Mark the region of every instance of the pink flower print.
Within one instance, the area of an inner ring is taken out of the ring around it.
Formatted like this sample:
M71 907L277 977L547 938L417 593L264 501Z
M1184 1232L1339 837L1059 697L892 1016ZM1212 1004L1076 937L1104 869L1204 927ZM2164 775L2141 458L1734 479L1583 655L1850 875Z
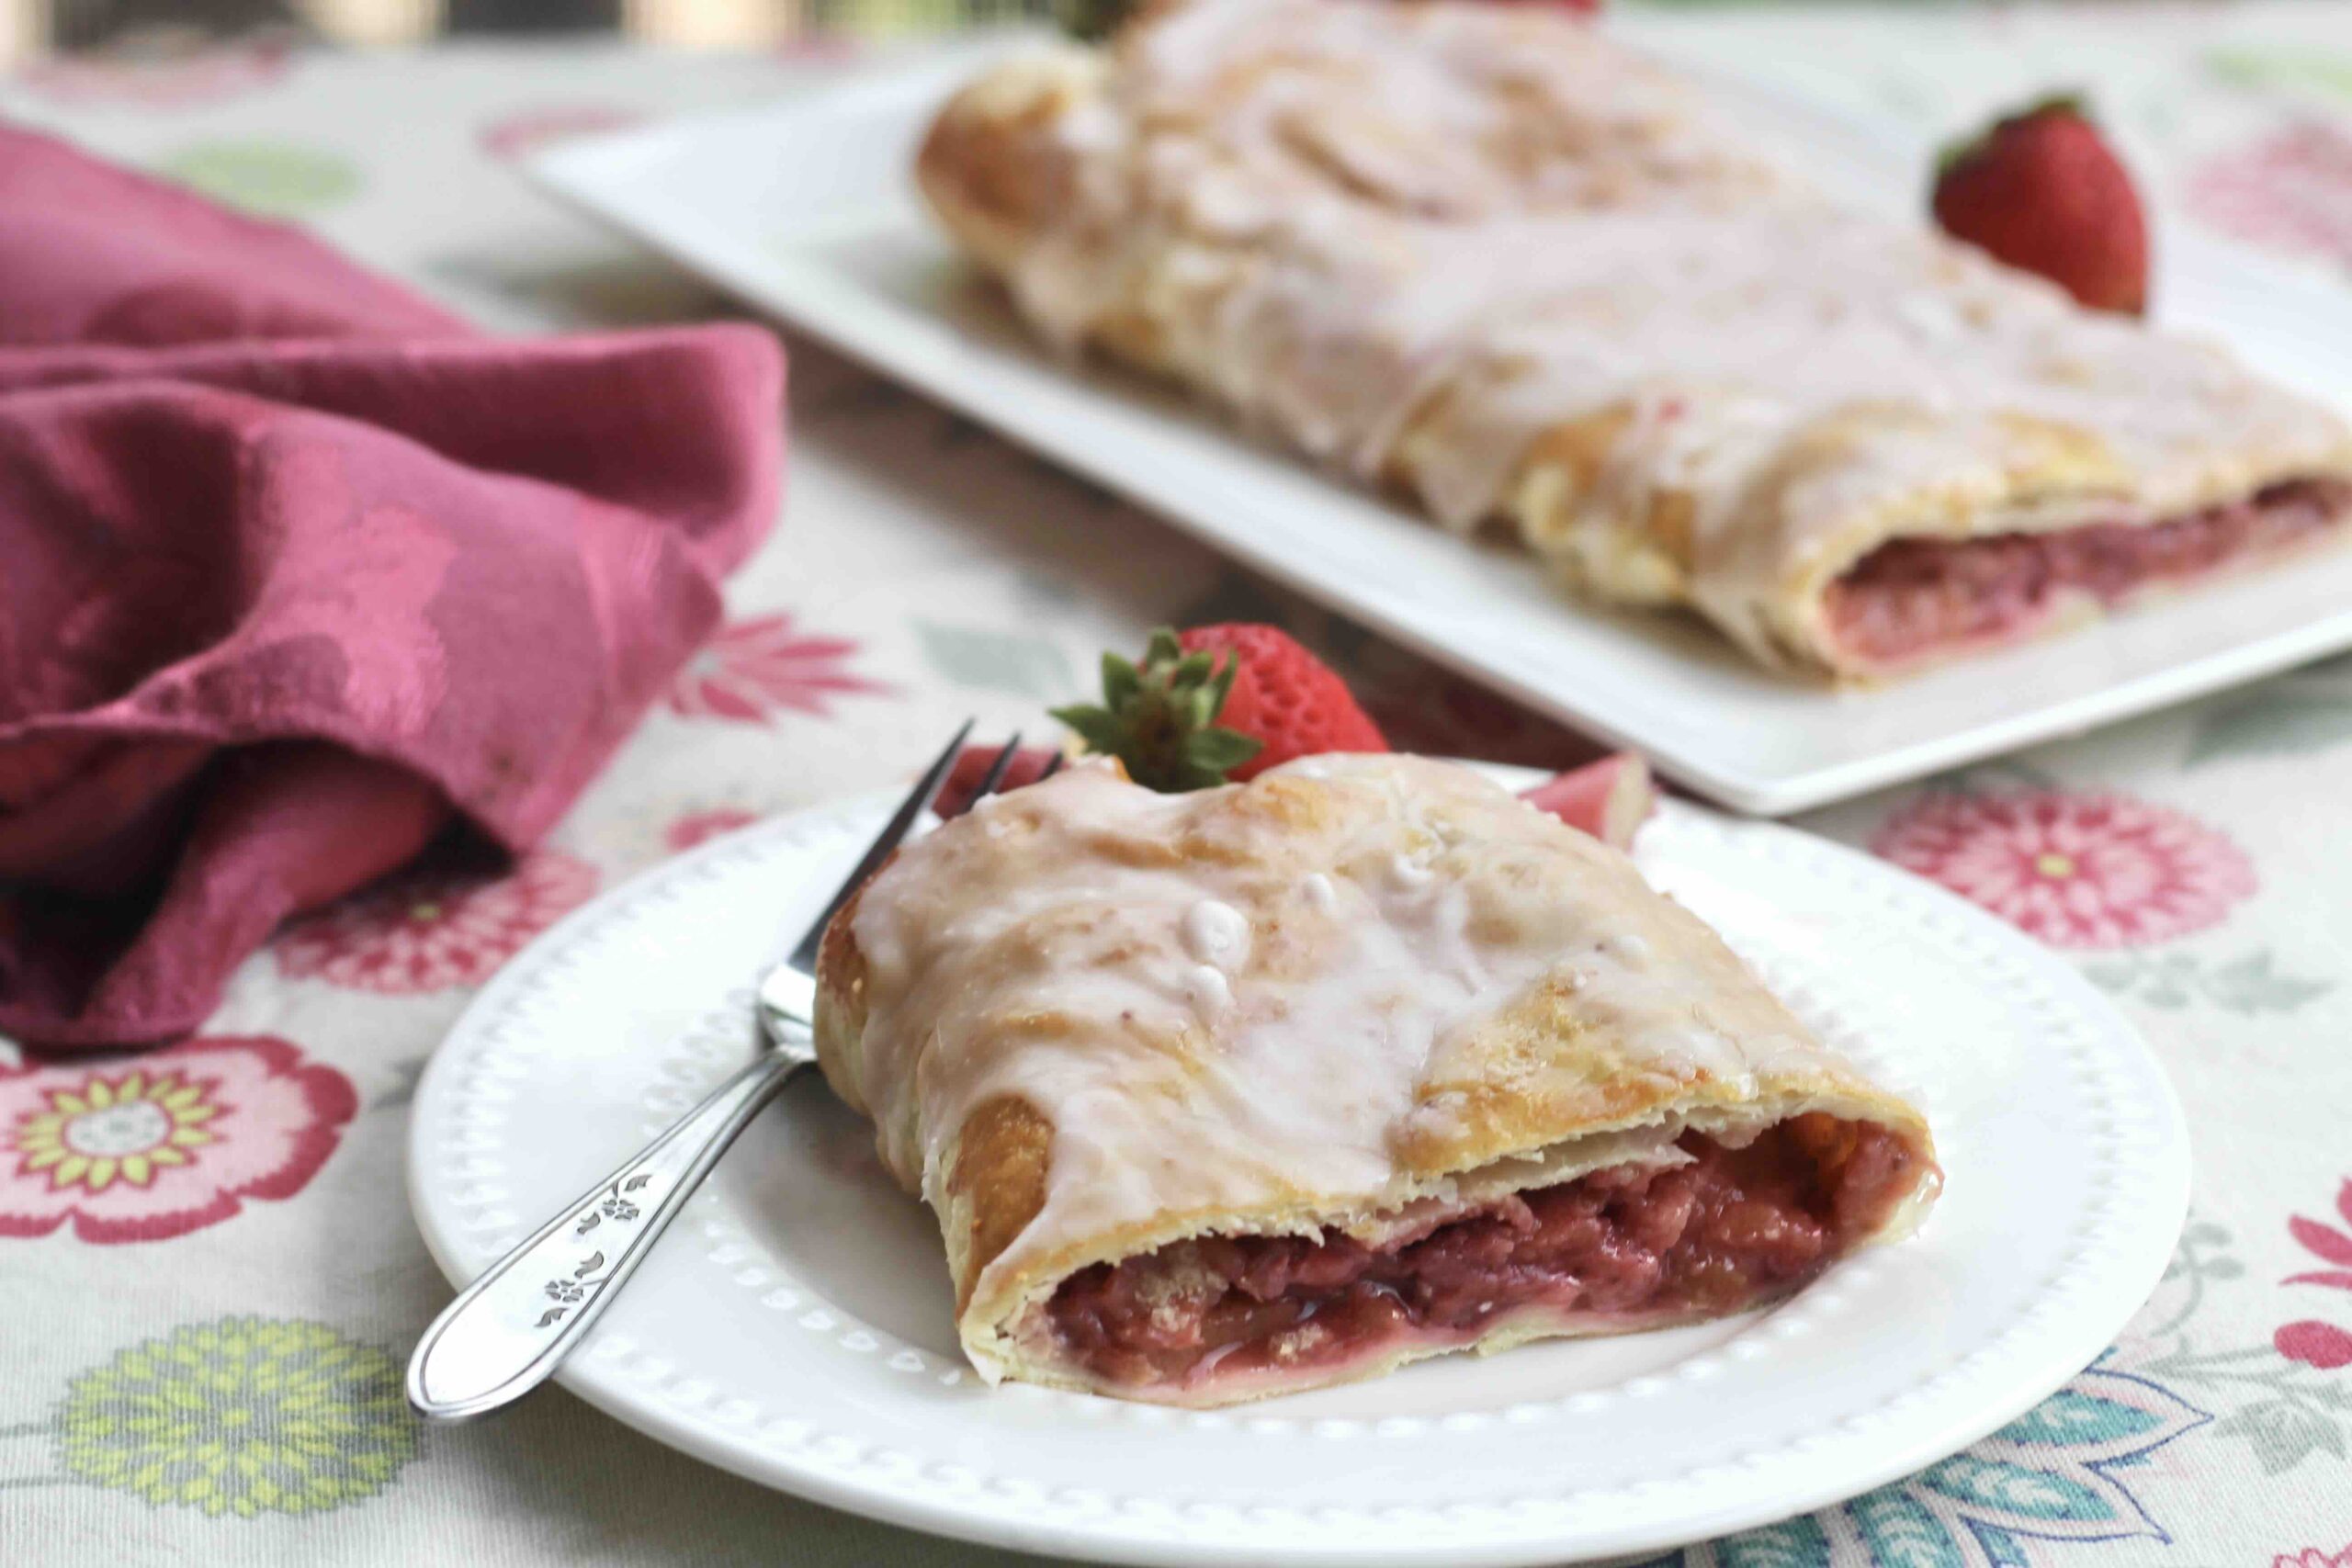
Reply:
M160 43L41 61L25 69L17 78L27 88L53 101L69 104L126 104L152 109L178 109L216 102L254 91L283 77L289 68L297 39L291 32L273 32L230 44L208 44L188 34L165 35Z
M799 634L788 614L774 614L730 624L721 628L675 678L668 695L669 706L681 716L765 724L775 714L786 710L819 717L830 716L831 700L842 694L880 693L888 689L848 670L847 663L859 650L852 639Z
M2333 1224L2298 1214L2289 1218L2289 1233L2304 1250L2334 1268L2291 1275L2284 1282L2352 1290L2352 1234ZM2274 1335L2273 1345L2281 1355L2320 1370L2333 1371L2352 1364L2352 1334L2333 1325L2316 1320L2302 1320L2282 1325ZM2352 1179L2340 1184L2335 1203L2337 1214L2352 1226Z
M277 939L276 956L281 974L297 978L317 977L345 987L394 995L427 992L480 984L526 943L595 892L598 877L593 865L560 852L542 850L526 856L507 876L494 880L444 871L412 874L294 922Z
M2235 237L2310 254L2352 266L2352 136L2325 122L2309 119L2273 132L2259 141L2211 159L2192 174L2188 186L2188 206L2199 217Z
M2352 1291L2352 1235L2333 1225L2296 1214L2289 1220L2290 1234L2307 1251L2333 1268L2291 1275L2283 1282L2290 1284L2314 1284ZM2335 1210L2347 1224L2352 1224L2352 1181L2346 1181L2339 1188Z
M2305 1319L2280 1326L2274 1335L2274 1346L2281 1355L2320 1370L2334 1371L2352 1363L2352 1334L2330 1324Z
M1873 852L1959 893L2054 946L2094 949L2138 946L2182 937L2215 925L2257 886L2253 867L2244 853L2224 835L2176 810L2116 794L2034 791L2001 795L1929 794L1900 811L1883 827L1871 842Z
M629 128L641 119L634 110L607 105L574 104L544 106L504 118L485 127L480 137L481 147L493 157L510 160L525 157L568 139Z
M2340 1551L2331 1554L2317 1546L2308 1547L2299 1553L2291 1555L2281 1553L2275 1556L2272 1568L2352 1568L2352 1543L2348 1543Z
M665 842L673 852L683 852L759 820L757 813L732 807L711 809L691 813L673 821L665 831Z
M325 1161L356 1109L356 1095L345 1076L270 1036L194 1039L120 1066L46 1066L0 1072L0 1236L48 1235L70 1218L79 1240L106 1244L152 1241L179 1235L233 1217L245 1199L283 1200L301 1191Z

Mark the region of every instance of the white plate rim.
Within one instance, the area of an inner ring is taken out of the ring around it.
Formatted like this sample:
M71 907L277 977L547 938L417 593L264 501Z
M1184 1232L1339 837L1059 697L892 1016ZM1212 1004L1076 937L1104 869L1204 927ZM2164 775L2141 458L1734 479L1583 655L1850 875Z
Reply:
M1772 824L1730 822L1701 808L1666 802L1660 819L1734 833L1764 849L1830 856L1932 915L1936 925L2028 969L2052 1009L2095 1021L2128 1072L2139 1075L2141 1135L2109 1145L2111 1158L2132 1162L2132 1189L2139 1196L2127 1225L2082 1254L2075 1280L2053 1280L2020 1322L2069 1306L2064 1333L2046 1332L2037 1351L2006 1378L2007 1395L1905 1442L1888 1444L1817 1483L1780 1492L1772 1508L1690 1514L1666 1532L1561 1541L1533 1528L1393 1539L1369 1550L1359 1540L1324 1550L1293 1542L1252 1556L1294 1564L1507 1564L1557 1560L1564 1549L1581 1554L1657 1551L1813 1511L1913 1473L2014 1420L2093 1361L2160 1280L2188 1209L2189 1173L2185 1120L2168 1080L2130 1023L2066 962L1957 896L1856 852ZM794 1462L728 1434L579 1355L558 1379L582 1398L650 1437L741 1476L865 1516L944 1536L1058 1555L1171 1566L1228 1560L1244 1543L1192 1530L1111 1532L1101 1520L1053 1510L1045 1500L1010 1514L907 1483L902 1476ZM429 1253L454 1285L471 1276L448 1204L432 1187L434 1130L447 1112L460 1052L532 982L535 972L624 906L802 823L879 814L888 802L875 796L789 814L743 829L639 874L560 920L507 964L470 1003L420 1078L409 1135L407 1193ZM1911 1401L1993 1353L2021 1331L2014 1326L1894 1403ZM2091 1306L2080 1280L2092 1261L2104 1270ZM1486 770L1511 783L1540 775L1496 766Z

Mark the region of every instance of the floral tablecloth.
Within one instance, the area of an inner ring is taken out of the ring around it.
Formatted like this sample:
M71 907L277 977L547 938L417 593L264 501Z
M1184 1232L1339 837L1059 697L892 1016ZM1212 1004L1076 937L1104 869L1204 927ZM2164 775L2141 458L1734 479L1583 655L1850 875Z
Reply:
M415 1236L401 1192L405 1105L423 1063L476 985L555 917L650 863L735 824L892 779L967 711L1006 728L1086 684L1096 654L1166 620L1279 619L1341 663L1401 743L1511 760L1566 763L1590 747L1238 570L1170 529L812 347L795 344L795 474L785 525L732 589L732 619L548 846L502 877L442 867L300 924L248 964L201 1038L123 1062L0 1060L0 1554L6 1564L292 1563L642 1564L989 1561L993 1554L905 1534L759 1489L672 1454L558 1393L482 1428L424 1432L401 1404L400 1362L448 1292ZM2068 953L2147 1031L2189 1107L2199 1162L2192 1221L2157 1296L2103 1358L2051 1401L1968 1453L1830 1512L1668 1557L1673 1563L2352 1568L2352 660L2340 660L2171 713L1812 815L1804 824L1939 879ZM255 210L291 218L490 323L517 329L681 320L729 310L701 287L531 195L511 160L548 139L675 111L789 94L856 63L854 48L713 59L596 46L485 45L370 59L257 48L136 66L48 66L0 85L0 108ZM2203 221L2352 285L2352 6L1787 12L1744 7L1673 21L1723 55L1940 130L2049 85L2086 84L2121 128L2167 223Z

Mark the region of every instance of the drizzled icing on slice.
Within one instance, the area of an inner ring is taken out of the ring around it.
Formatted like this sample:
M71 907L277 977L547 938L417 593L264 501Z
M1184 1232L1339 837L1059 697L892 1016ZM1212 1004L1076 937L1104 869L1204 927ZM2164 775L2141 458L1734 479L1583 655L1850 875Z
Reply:
M1310 908L1319 913L1329 913L1337 908L1337 892L1329 878L1321 873L1311 873L1301 882L1302 896Z
M1728 1104L1773 1077L1801 1071L1852 1082L1693 917L1647 889L1626 860L1466 770L1422 758L1326 758L1273 770L1247 785L1160 796L1097 766L1070 769L910 844L865 890L852 927L866 969L856 1094L873 1111L886 1161L936 1204L967 1118L998 1096L1018 1097L1052 1125L1051 1161L1041 1210L990 1269L1017 1269L1180 1217L1327 1199L1373 1213L1440 1190L1448 1174L1539 1153L1551 1136L1518 1130L1491 1097L1498 1087L1532 1104L1591 1105L1600 1122L1701 1084Z
M1188 948L1203 964L1219 970L1232 969L1247 961L1252 935L1248 919L1231 906L1215 898L1204 898L1185 913L1183 930Z

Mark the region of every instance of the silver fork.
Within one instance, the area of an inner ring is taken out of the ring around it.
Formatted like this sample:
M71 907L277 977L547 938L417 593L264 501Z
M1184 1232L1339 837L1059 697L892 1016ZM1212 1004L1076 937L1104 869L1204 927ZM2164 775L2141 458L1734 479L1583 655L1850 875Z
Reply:
M943 785L973 725L967 720L922 775L788 957L770 969L759 983L756 1010L767 1046L688 1114L569 1205L469 1285L432 1324L413 1351L405 1379L409 1402L424 1417L447 1423L471 1419L512 1404L546 1381L584 1337L736 1137L795 1076L816 1062L813 1025L818 952L828 921L911 830ZM972 795L975 802L997 791L1017 753L1017 733L995 757ZM1058 755L1045 772L1048 777L1061 765Z

